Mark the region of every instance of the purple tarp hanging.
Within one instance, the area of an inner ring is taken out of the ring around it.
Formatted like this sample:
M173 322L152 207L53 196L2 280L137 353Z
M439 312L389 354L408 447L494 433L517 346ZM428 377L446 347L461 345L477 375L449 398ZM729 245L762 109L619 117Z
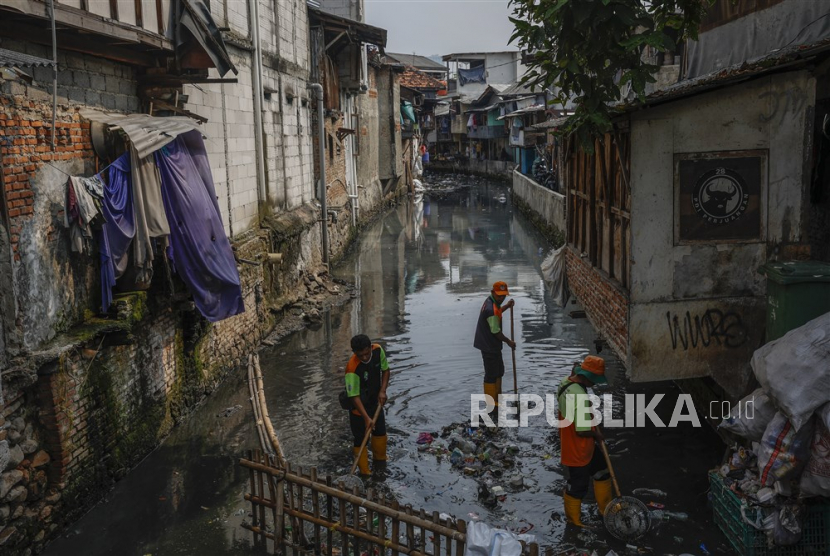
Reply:
M108 237L111 258L114 265L116 279L123 275L128 263L128 250L135 235L134 219L132 198L131 169L129 153L125 153L111 164L105 190L103 207L106 223L105 229Z
M203 141L200 132L192 131L179 137L171 143L154 153L160 172L164 205L171 232L168 254L177 272L190 289L197 307L209 321L214 322L244 312L239 276L230 243L224 231Z
M125 153L110 166L108 178L108 182L105 187L103 201L103 210L106 221L99 236L101 264L102 310L106 314L112 299L112 290L116 279L126 271L129 258L128 251L135 233L131 188L130 165L129 153Z

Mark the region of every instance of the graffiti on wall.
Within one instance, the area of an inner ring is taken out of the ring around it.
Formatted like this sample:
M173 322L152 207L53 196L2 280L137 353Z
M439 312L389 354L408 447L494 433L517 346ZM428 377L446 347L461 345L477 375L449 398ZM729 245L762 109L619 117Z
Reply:
M740 315L733 311L723 311L715 308L706 310L703 314L693 314L688 311L683 315L674 314L670 311L666 313L669 335L673 350L681 349L685 350L696 348L721 347L733 349L743 346L747 340L747 330Z
M792 87L782 91L765 91L758 96L759 100L769 99L769 104L767 112L759 114L759 121L763 123L774 122L772 123L783 124L789 118L793 117L801 113L808 101L806 92L800 87Z

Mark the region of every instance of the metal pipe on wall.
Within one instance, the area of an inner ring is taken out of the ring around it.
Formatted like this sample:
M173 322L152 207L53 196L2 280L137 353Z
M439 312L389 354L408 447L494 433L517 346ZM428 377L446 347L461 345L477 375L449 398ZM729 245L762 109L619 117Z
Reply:
M322 254L323 263L328 266L329 261L328 220L326 181L326 167L325 163L326 153L325 130L325 112L323 86L318 83L309 84L309 88L313 90L317 98L318 122L318 142L320 178L318 184L318 195L321 205L321 216Z
M55 139L56 125L57 90L58 65L57 58L56 27L56 17L55 13L54 0L49 0L51 25L53 73L53 94L51 132L51 143L52 151L55 152L56 143Z
M263 112L262 60L261 48L259 34L259 24L260 20L258 6L259 0L249 0L249 12L251 19L251 37L254 46L252 80L253 87L254 115L255 149L258 190L258 197L261 204L267 202L267 186L264 161Z

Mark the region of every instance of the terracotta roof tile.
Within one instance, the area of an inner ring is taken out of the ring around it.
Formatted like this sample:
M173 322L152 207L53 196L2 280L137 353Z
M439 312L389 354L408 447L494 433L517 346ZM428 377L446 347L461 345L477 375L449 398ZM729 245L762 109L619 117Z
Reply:
M400 84L403 86L414 89L431 89L440 90L446 88L445 84L438 80L409 66L401 76Z

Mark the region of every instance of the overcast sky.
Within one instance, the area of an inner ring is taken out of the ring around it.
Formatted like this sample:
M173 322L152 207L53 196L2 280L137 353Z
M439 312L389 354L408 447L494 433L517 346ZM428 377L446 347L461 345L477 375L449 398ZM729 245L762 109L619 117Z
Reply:
M414 53L425 56L458 52L514 50L516 46L507 44L514 27L507 18L511 11L506 0L365 0L366 22L388 30L387 51L402 53Z

